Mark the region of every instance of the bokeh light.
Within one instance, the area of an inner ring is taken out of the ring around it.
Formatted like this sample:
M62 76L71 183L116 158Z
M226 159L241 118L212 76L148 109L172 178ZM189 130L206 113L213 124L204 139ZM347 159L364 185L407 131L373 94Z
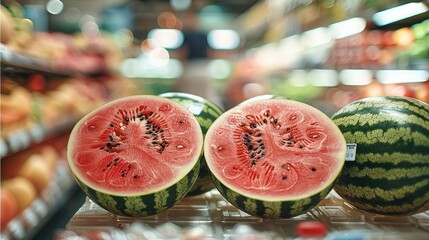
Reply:
M49 0L46 6L46 10L50 13L54 15L56 15L62 12L64 7L64 3L59 0Z

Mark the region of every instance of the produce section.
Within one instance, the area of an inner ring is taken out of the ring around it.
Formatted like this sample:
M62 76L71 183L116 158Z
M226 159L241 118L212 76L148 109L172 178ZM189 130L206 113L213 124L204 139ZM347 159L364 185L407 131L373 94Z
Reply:
M429 239L428 167L429 39L429 3L425 1L353 1L315 0L311 1L188 1L190 6L179 6L187 1L77 1L61 0L37 1L8 0L1 3L1 60L0 146L1 180L1 239L297 239L304 238L337 239ZM95 122L88 114L101 106L132 95L145 95L137 106L103 112ZM174 166L184 163L182 157L202 142L195 135L202 136L205 145L191 172L185 177ZM200 33L205 33L207 53L199 55L186 49ZM187 120L195 117L203 134L179 134ZM179 106L177 102L192 113L178 113L183 119L174 124L175 114L166 116L160 113ZM152 110L148 99L156 95L167 101ZM327 160L336 150L346 157L336 156L338 166ZM337 136L327 124L340 127ZM304 111L307 105L321 112ZM343 135L347 145L337 146ZM136 184L147 190L130 190ZM96 128L101 131L80 136L85 131L92 132ZM379 106L370 99L383 99ZM169 181L163 188L155 183ZM304 113L306 120L295 122ZM202 31L194 35L189 33L196 29ZM285 104L290 100L302 105ZM74 126L81 127L71 134Z
M88 54L77 49L76 45L65 46L65 43L79 40L84 48L85 41L81 41L79 36L75 37L57 33L39 33L22 27L7 29L3 17L11 24L24 24L23 16L12 14L8 16L6 8L2 4L2 42L0 47L1 67L1 131L0 144L1 166L1 239L32 239L44 228L76 193L78 189L66 162L65 150L71 129L82 116L97 106L119 96L131 94L133 87L131 83L114 73L114 69L105 67L104 61L99 58L91 58L92 63L82 59ZM61 54L58 50L62 46L72 51L72 55ZM20 7L9 5L9 7L19 12ZM50 48L46 47L48 43L52 44ZM24 42L34 40L31 44ZM11 34L15 37L6 37ZM116 84L123 86L117 88Z

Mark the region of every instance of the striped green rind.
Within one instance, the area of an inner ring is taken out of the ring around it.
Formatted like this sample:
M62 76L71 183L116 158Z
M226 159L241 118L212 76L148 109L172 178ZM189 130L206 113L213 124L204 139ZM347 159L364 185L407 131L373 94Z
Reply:
M407 215L424 211L429 209L429 105L418 100L405 97L373 97L360 100L349 104L333 115L332 119L342 132L347 142L357 144L356 160L346 162L339 180L335 187L339 195L356 207L369 212L388 215Z
M204 137L212 124L223 112L222 108L210 101L202 97L187 93L179 92L168 92L159 95L159 96L167 98L176 102L183 106L192 112L200 125ZM193 188L189 191L188 196L194 196L202 194L210 190L214 187L209 175L209 171L203 154L200 159L201 164L201 168L199 176Z
M198 160L197 163L190 172L176 183L160 191L144 195L128 196L119 196L106 193L92 188L77 178L75 177L76 181L88 197L101 207L112 213L119 215L133 217L143 217L158 214L170 208L183 199L188 193L194 184L198 176L200 168L200 163Z
M251 197L245 196L227 187L223 184L212 174L212 180L215 186L224 198L235 207L253 216L275 219L280 218L291 218L305 213L319 204L321 200L323 200L332 189L335 184L335 181L324 189L318 193L308 197L300 199L279 201L269 201L259 200Z

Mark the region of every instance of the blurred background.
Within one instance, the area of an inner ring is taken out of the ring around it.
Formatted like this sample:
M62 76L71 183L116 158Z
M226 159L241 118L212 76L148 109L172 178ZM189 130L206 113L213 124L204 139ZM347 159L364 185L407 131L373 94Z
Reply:
M28 238L44 236L65 225L70 217L82 203L84 197L75 185L64 163L64 153L69 132L79 118L101 104L113 99L134 94L158 94L171 91L189 92L206 98L227 109L251 97L264 94L273 94L308 103L330 115L346 104L365 97L390 95L407 96L429 102L429 1L379 0L218 0L2 0L1 5L1 139L0 143L2 182L22 175L31 180L32 175L47 176L42 182L39 176L36 184L19 183L22 188L19 207L7 218L2 206L2 236ZM42 167L33 164L31 170L23 171L23 164L36 157L45 159ZM3 225L5 221L14 224Z

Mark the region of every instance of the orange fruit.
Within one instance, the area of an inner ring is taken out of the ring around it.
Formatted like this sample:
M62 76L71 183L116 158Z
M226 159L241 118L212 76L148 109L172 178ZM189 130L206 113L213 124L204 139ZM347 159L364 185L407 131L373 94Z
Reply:
M12 193L5 189L1 188L0 193L1 216L1 229L5 229L4 228L8 223L10 221L14 218L17 213L17 204Z
M55 171L57 161L60 157L57 151L54 147L50 145L45 145L47 146L43 146L41 150L41 153L44 159L47 163L49 168L53 171Z
M22 166L18 172L18 176L21 176L31 181L34 185L38 193L42 192L46 187L49 183L52 178L54 172L53 171L49 164L41 154L36 153L31 155Z
M37 194L36 188L34 186L29 180L23 177L18 176L13 178L12 178L2 181L1 186L3 188L10 192L13 196L17 205L17 213L19 213L25 209L30 206L34 199L36 198Z

